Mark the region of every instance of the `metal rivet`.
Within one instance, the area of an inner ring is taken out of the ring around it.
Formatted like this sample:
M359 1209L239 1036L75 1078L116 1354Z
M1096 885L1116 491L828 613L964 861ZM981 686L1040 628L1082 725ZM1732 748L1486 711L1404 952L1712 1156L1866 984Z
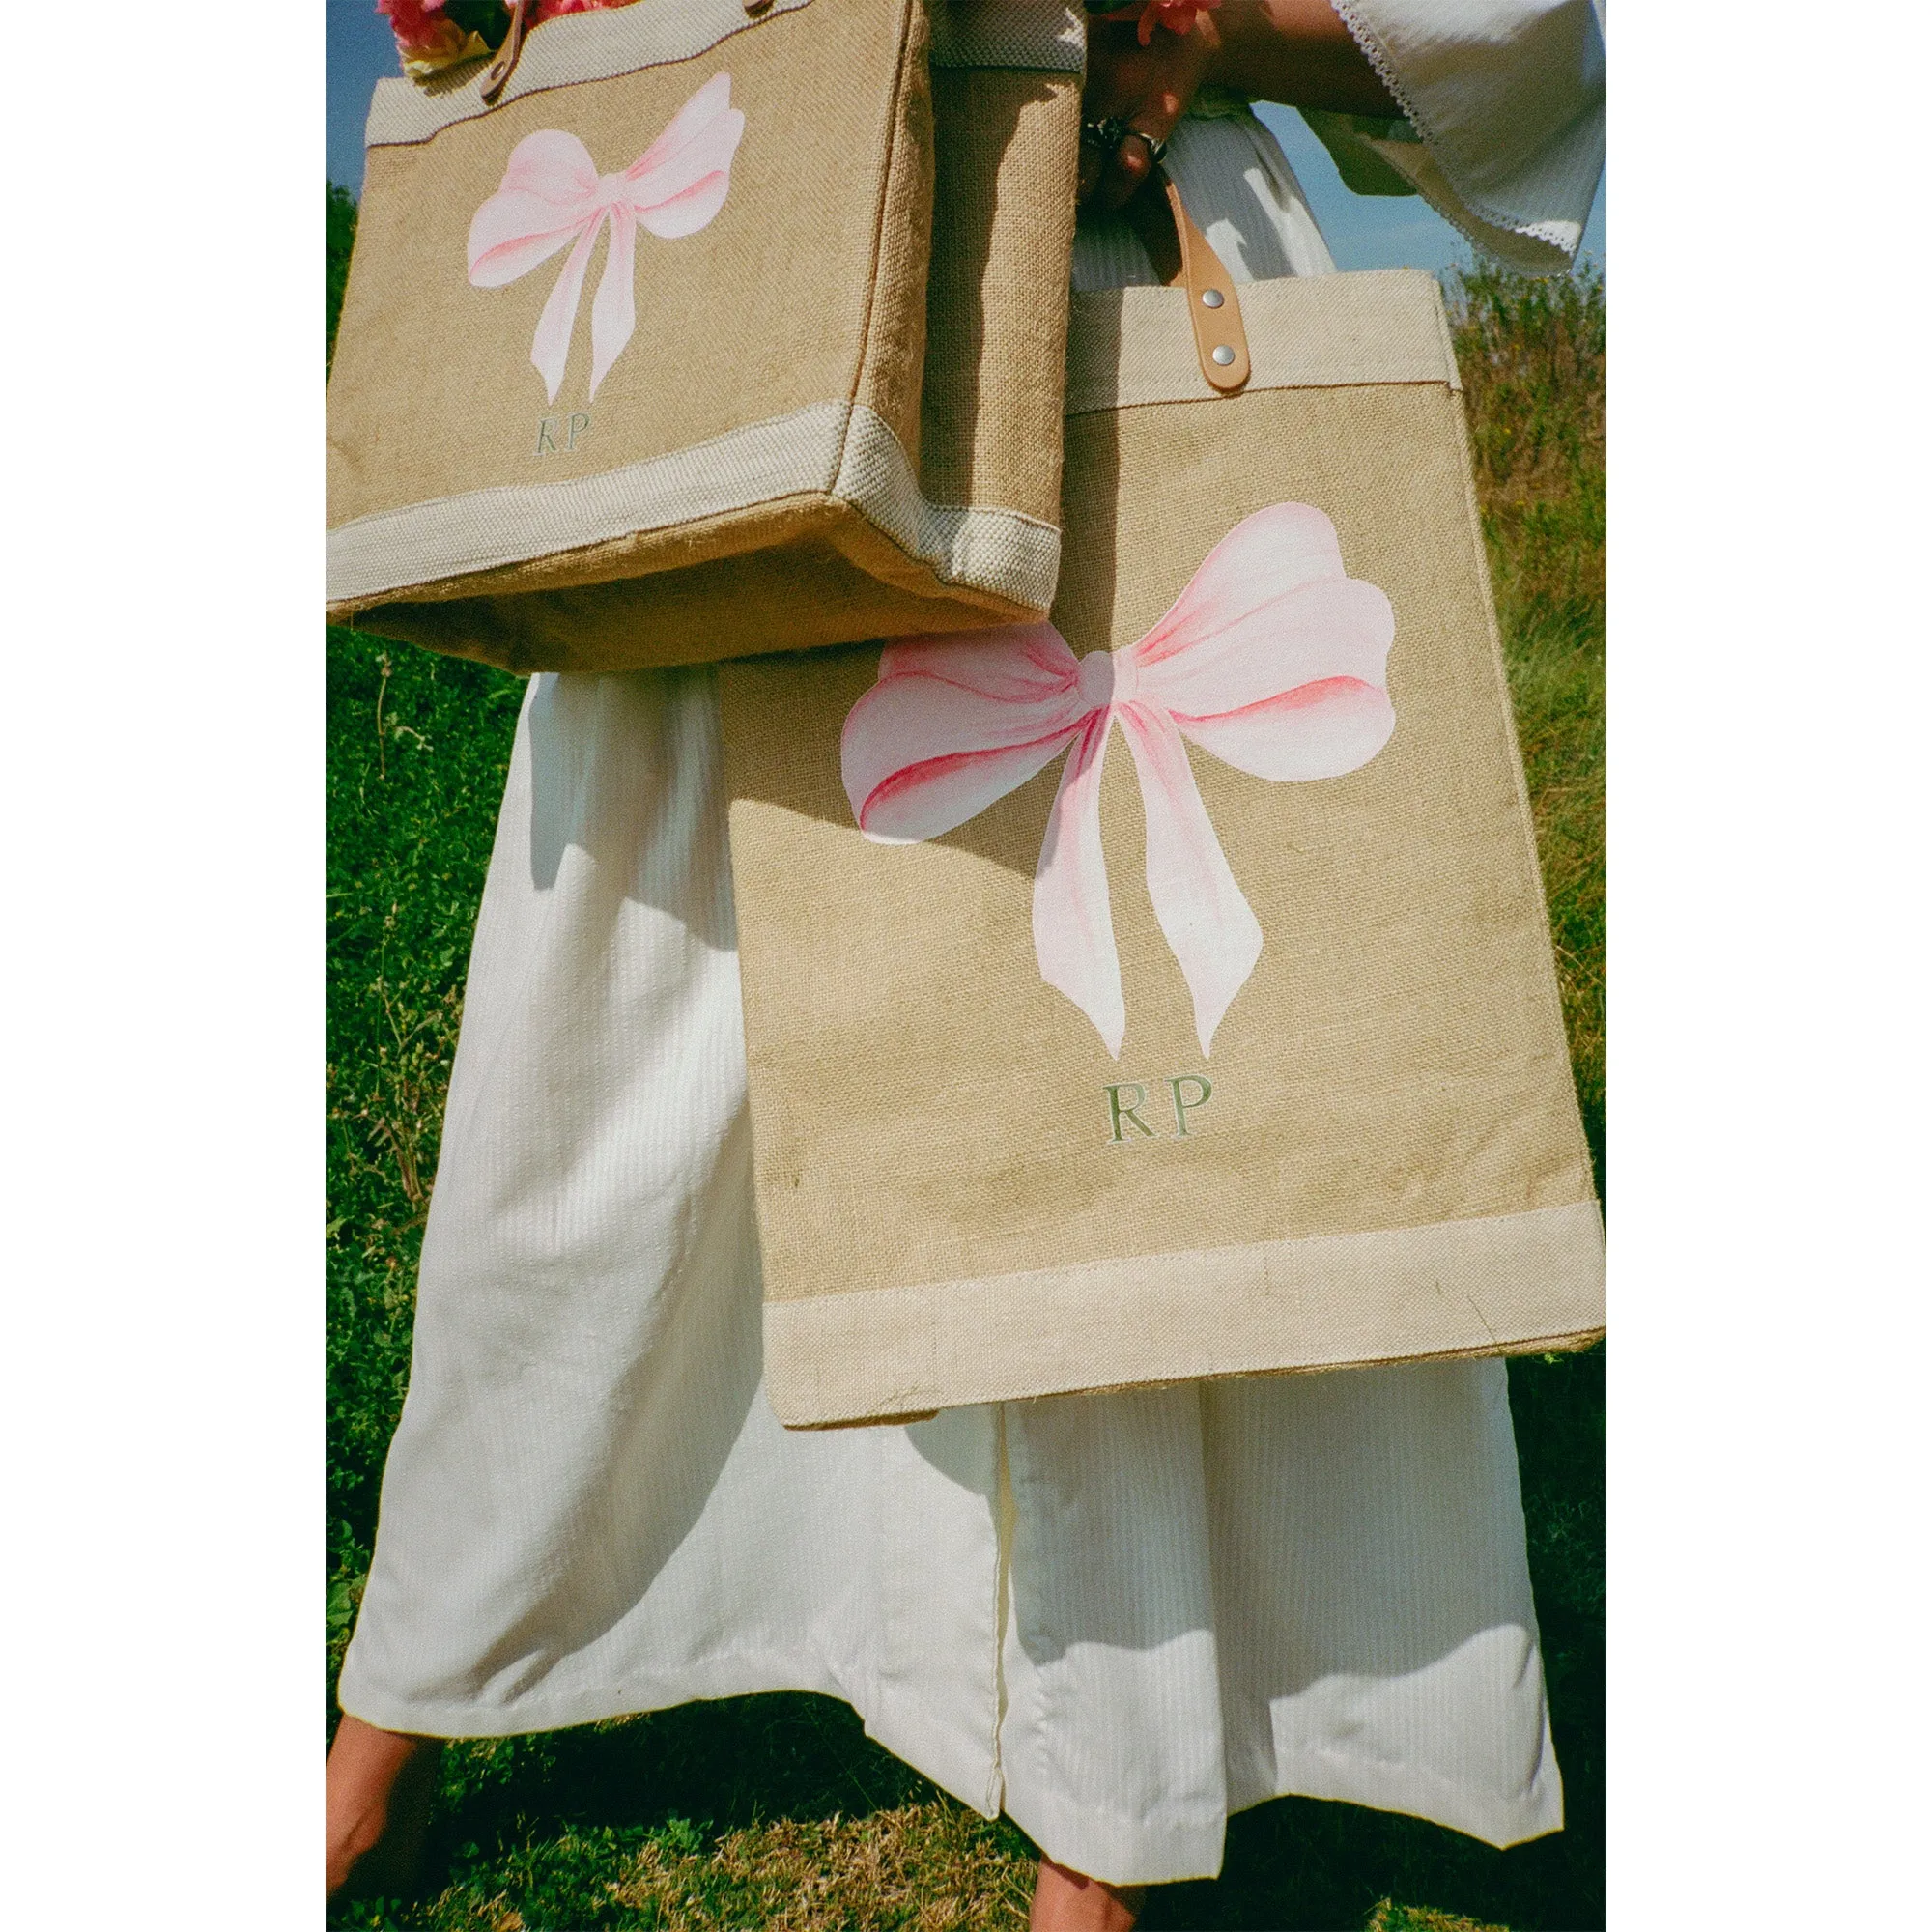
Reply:
M1235 350L1227 344L1215 346L1211 353L1211 358L1217 365L1228 366L1236 360Z
M1217 289L1209 288L1203 291L1200 298L1204 306L1212 309L1221 307L1224 302L1224 295Z

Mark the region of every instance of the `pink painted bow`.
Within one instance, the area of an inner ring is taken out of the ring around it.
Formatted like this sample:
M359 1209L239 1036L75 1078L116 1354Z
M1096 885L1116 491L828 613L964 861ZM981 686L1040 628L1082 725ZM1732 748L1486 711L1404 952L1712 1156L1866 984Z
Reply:
M639 224L662 239L683 238L703 229L717 214L728 192L730 165L744 129L745 115L730 105L730 75L722 71L698 89L641 156L621 173L600 176L584 143L569 132L551 128L529 134L512 151L499 190L479 208L470 226L468 248L469 280L474 287L499 287L514 281L574 242L534 331L531 357L554 403L563 378L589 256L607 220L611 233L605 267L593 302L591 397L633 333L635 236Z
M1194 780L1183 738L1240 770L1270 781L1324 779L1356 769L1378 754L1395 727L1384 673L1395 622L1384 593L1346 574L1334 526L1320 509L1281 503L1247 517L1215 547L1173 607L1137 644L1078 659L1050 623L895 642L883 650L877 681L848 713L841 739L842 777L859 828L878 843L921 842L966 822L1071 748L1053 804L1035 877L1033 928L1041 976L1087 1014L1118 1059L1126 1018L1100 834L1099 802L1102 759L1113 724L1119 724L1135 765L1146 815L1147 890L1190 990L1202 1052L1261 956L1263 932L1230 869Z

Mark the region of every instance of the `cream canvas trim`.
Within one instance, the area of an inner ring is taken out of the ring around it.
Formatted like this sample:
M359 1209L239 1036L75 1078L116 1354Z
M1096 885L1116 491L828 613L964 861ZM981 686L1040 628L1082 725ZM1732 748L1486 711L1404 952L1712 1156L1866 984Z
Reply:
M1461 389L1440 286L1425 271L1407 269L1271 279L1241 284L1238 291L1254 370L1245 390L1439 383ZM1080 293L1073 296L1065 412L1068 416L1135 405L1210 399L1216 395L1202 375L1184 289L1142 286Z
M742 0L635 0L635 4L610 10L559 16L532 30L498 104L548 89L607 78L694 58L733 35L750 30L810 4L810 0L776 0L763 15L748 17ZM377 81L365 131L366 146L424 142L445 127L494 111L480 98L486 64L479 62L427 86L395 77Z
M885 419L864 405L828 401L741 429L701 444L591 477L549 484L499 486L356 519L329 532L327 596L331 605L364 602L404 590L802 495L817 494L849 505L944 582L983 590L1033 610L1050 606L1059 569L1060 530L1020 512L997 508L936 506L924 500L906 454Z
M1597 1204L1581 1202L1519 1214L1092 1264L974 1280L823 1295L765 1304L766 1384L774 1411L787 1427L826 1426L971 1404L1160 1381L1575 1347L1605 1328L1603 1231Z
M952 0L933 7L930 63L935 68L980 68L1077 73L1084 71L1086 43L1085 13L1076 7L1038 0L1023 8L1009 0L1001 5L974 4L974 0Z

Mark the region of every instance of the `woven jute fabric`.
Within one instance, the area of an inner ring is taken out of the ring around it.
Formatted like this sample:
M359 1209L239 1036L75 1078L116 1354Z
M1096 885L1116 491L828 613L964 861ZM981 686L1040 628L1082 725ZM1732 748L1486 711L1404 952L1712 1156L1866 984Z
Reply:
M1065 421L1065 552L1051 621L1076 656L1136 645L1245 518L1293 504L1327 518L1348 575L1384 592L1394 620L1385 681L1395 725L1379 751L1339 776L1271 782L1191 745L1186 753L1209 823L1263 934L1259 958L1204 1049L1187 981L1151 902L1148 812L1117 726L1100 783L1099 821L1126 1020L1117 1059L1086 1013L1044 979L1032 921L1060 759L940 836L889 845L861 835L841 771L841 732L882 669L878 646L728 665L721 677L766 1305L766 1383L781 1419L795 1427L858 1422L982 1401L1186 1378L1579 1346L1603 1330L1602 1228L1572 1081L1538 868L1438 298L1427 279L1334 276L1298 285L1293 300L1308 325L1371 319L1368 354L1405 380L1339 382L1335 356L1233 399L1213 398L1199 375L1182 289L1075 298L1074 367L1119 366L1174 400L1082 410ZM1271 356L1265 300L1246 304L1258 369Z
M1057 528L1060 520L1061 433L1068 311L1066 284L1074 228L1081 75L1009 69L937 67L934 71L937 167L922 423L922 487L932 503L1004 506Z
M676 57L625 65L704 37L648 5L548 22L530 38L552 84L510 95L496 110L378 97L365 198L330 388L330 611L365 628L524 670L639 668L1014 620L1046 610L1058 572L1060 410L1079 117L1079 20L1053 5L1015 10L1028 33L988 38L942 12L944 47L931 63L924 0L810 0ZM724 72L745 126L723 208L698 233L638 242L636 334L588 397L589 313L605 242L593 260L563 385L553 402L530 365L531 341L556 272L548 265L502 288L472 289L462 270L470 216L499 187L507 156L527 133L561 128L581 138L600 168L622 168L701 85ZM580 35L586 77L574 79L567 34Z

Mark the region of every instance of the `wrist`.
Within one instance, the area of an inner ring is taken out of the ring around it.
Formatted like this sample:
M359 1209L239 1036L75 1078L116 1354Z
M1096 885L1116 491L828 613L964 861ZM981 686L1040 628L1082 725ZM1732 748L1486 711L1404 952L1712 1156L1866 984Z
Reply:
M1196 16L1205 50L1201 78L1255 99L1352 113L1398 115L1401 111L1329 0L1226 0L1211 13Z

